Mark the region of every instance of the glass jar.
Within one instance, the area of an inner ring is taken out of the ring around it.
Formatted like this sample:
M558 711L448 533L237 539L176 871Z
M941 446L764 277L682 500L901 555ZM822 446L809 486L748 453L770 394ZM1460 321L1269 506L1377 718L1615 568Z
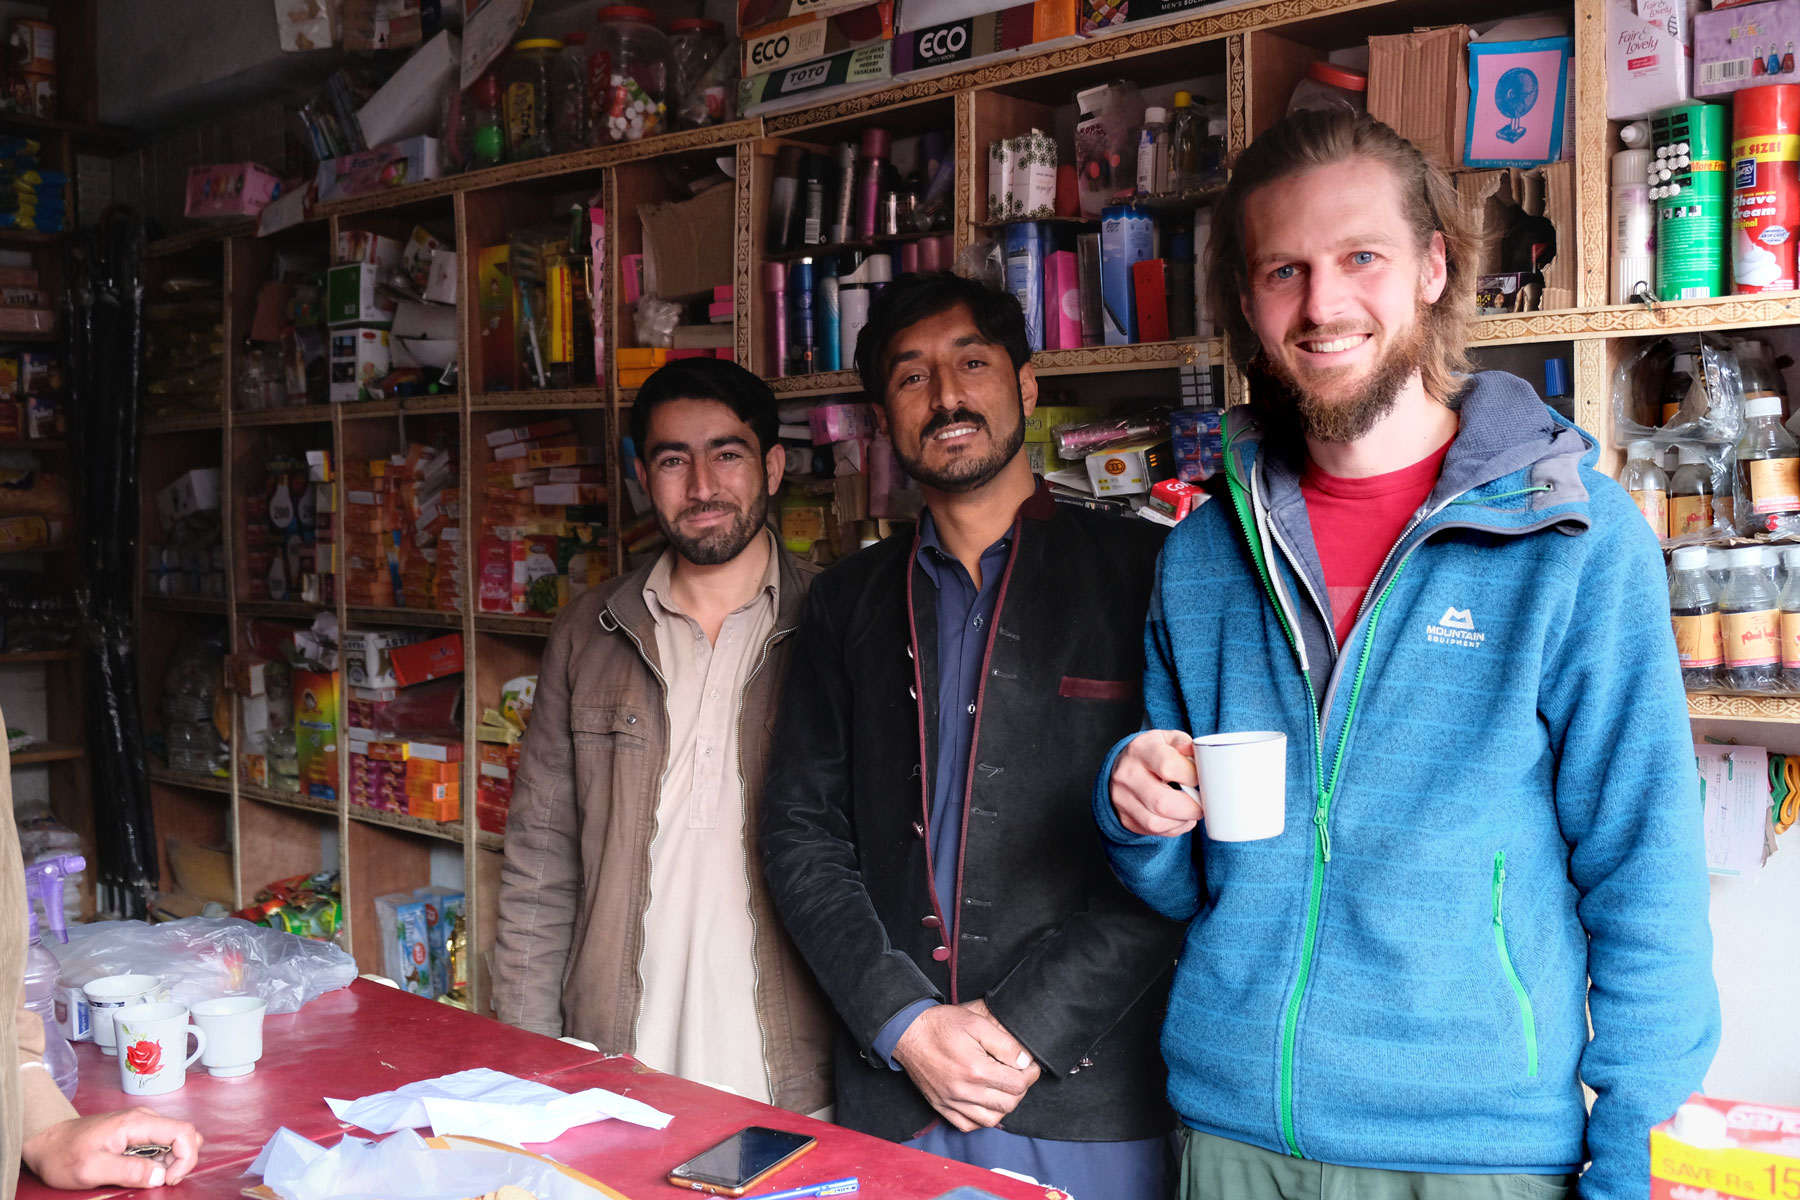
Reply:
M501 106L501 87L498 73L489 69L469 90L464 102L468 113L471 151L470 166L476 168L497 165L505 160L505 124Z
M669 40L655 24L655 14L648 8L614 5L600 9L595 27L588 39L588 67L589 141L592 146L631 141L665 132L668 127Z
M587 68L587 31L573 31L564 36L562 49L557 55L552 67L550 107L552 153L561 154L584 148L588 145L586 88Z
M539 38L517 41L501 70L504 122L508 161L521 161L552 154L550 113L553 66L563 44L555 39Z
M1360 113L1366 110L1367 78L1365 74L1324 61L1318 61L1310 64L1306 75L1292 93L1287 111L1291 113L1303 109L1329 109L1338 108Z
M721 61L728 43L724 27L720 22L703 18L687 18L674 21L668 26L672 99L675 127L694 128L716 124L729 119L732 85L735 75L728 62Z

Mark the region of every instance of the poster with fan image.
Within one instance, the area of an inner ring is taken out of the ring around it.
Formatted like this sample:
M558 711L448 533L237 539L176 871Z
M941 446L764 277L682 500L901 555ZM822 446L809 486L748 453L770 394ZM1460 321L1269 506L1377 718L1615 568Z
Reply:
M1538 166L1558 159L1561 152L1572 38L1562 37L1524 41L1469 44L1469 83L1471 92L1466 129L1465 165L1486 168Z

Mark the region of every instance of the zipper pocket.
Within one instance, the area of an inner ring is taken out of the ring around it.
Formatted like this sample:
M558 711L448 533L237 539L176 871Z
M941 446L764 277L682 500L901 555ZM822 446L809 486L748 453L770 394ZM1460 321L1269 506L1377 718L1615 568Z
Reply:
M1516 999L1523 1028L1527 1067L1526 1078L1536 1078L1538 1071L1538 1050L1534 1014L1529 996L1512 963L1506 941L1503 920L1503 892L1505 877L1505 853L1502 849L1495 854L1492 890L1494 938L1501 966Z

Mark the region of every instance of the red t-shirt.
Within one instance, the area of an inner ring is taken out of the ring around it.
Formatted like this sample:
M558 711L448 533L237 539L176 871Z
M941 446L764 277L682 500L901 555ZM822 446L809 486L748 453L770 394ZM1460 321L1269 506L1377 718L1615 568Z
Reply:
M1365 596L1383 562L1414 514L1429 496L1439 476L1450 442L1423 460L1396 471L1371 477L1343 478L1326 473L1309 460L1302 475L1301 487L1326 583L1336 637L1341 646L1352 629Z

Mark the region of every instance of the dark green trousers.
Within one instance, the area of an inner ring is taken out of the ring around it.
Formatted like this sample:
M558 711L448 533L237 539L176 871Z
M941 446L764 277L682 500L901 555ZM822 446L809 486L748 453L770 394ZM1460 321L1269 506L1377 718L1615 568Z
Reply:
M1177 1200L1575 1200L1577 1179L1574 1175L1458 1174L1394 1171L1372 1168L1337 1166L1300 1159L1193 1130L1186 1130Z

